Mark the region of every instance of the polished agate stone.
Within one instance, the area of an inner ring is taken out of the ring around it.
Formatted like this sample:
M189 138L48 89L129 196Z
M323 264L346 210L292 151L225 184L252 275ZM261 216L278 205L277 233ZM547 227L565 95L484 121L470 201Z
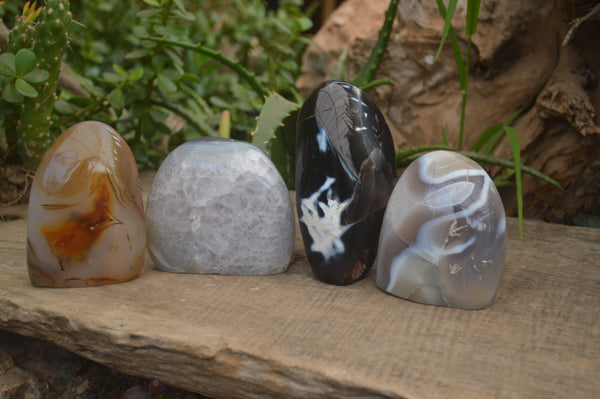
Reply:
M394 186L396 175L394 146L389 129L378 107L359 89L347 83L329 80L314 90L302 107L299 116L297 130L296 203L304 245L309 262L317 278L331 284L346 285L364 277L370 269L376 256L379 231L387 202Z
M112 127L99 122L89 121L77 124L68 129L53 143L44 156L35 174L30 195L27 228L27 259L29 274L32 283L39 286L58 287L72 287L93 286L127 281L137 277L142 270L146 239L142 195L138 181L138 171L133 155L123 138Z
M147 205L147 232L149 252L159 270L172 272L207 273L245 275L263 275L283 272L287 269L293 252L295 230L293 210L289 193L275 166L262 151L248 143L233 140L214 138L201 138L183 144L170 153L160 167L153 182Z
M422 156L411 164L402 175L390 198L381 229L376 276L377 285L391 294L421 303L467 309L487 308L492 302L498 289L506 257L506 219L502 201L490 177L477 163L458 153L446 151L435 151Z

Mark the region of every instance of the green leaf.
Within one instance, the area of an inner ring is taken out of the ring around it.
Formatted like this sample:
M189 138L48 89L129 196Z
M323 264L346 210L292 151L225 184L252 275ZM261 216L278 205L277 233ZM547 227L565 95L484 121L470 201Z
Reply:
M110 72L105 72L102 74L103 80L104 78L107 82L115 84L115 85L122 82L126 80L126 78L118 74Z
M119 65L117 64L113 64L113 69L121 76L125 78L129 77L128 76L127 72Z
M66 115L71 115L77 112L80 108L73 104L65 100L61 99L57 101L56 101L54 105L54 110L61 114Z
M181 12L188 13L188 11L186 10L184 5L182 1L180 0L174 0L174 2L177 7Z
M0 56L0 74L10 77L14 76L16 74L15 63L15 55L12 53L2 53Z
M130 73L128 77L130 81L136 81L143 77L144 71L143 67L138 67L140 68L137 68Z
M436 54L435 59L437 60L442 49L449 31L452 26L452 21L456 8L458 0L449 0L448 9L447 7L446 15L443 15L444 19L444 25L440 45ZM441 0L435 0L441 12L441 8L445 8Z
M508 137L515 166L515 173L516 189L519 224L520 235L523 236L523 204L521 170L521 157L520 142L518 134L515 128L510 126L504 125L503 127Z
M226 57L221 53L207 47L190 43L186 43L157 37L144 36L139 38L143 40L147 40L159 43L167 44L192 50L199 53L210 57L224 65L229 67L241 77L248 82L253 89L261 98L267 96L268 92L264 86L257 80L255 75L244 67L238 62Z
M19 78L17 78L15 82L15 87L17 91L25 97L34 98L38 96L38 93L36 89L23 79Z
M27 73L23 78L23 79L32 84L41 83L47 80L49 76L49 74L47 70L43 69L37 69L37 68Z
M176 18L183 20L189 21L191 22L196 20L196 19L195 15L189 12L182 12L179 10L173 10L172 15L176 16ZM186 28L182 26L178 27L181 28L178 32L187 32ZM176 36L181 37L185 35L183 34L179 35ZM176 27L171 27L174 28L178 28Z
M14 84L10 84L5 87L5 88L2 93L2 99L10 103L18 103L24 100L24 96L17 91Z
M197 76L199 75L188 73L183 73L185 74L180 75L179 79L185 82L192 83L202 83L202 80Z
M124 99L123 92L119 89L115 89L109 93L107 97L107 99L111 105L113 107L117 109L122 109L124 106Z
M252 143L263 151L268 154L267 146L269 142L274 136L277 129L281 124L285 117L293 111L299 108L299 104L290 101L276 93L271 93L267 98L263 106L262 107L258 118L256 130L253 134Z
M471 37L476 31L477 24L479 15L480 4L480 0L468 0L467 8L466 21L466 34Z
M15 66L16 74L20 76L24 76L26 74L30 72L35 68L36 62L36 57L34 53L30 50L26 49L20 49L17 53L15 57Z
M157 8L150 8L152 9L147 9L138 11L135 15L139 18L145 19L148 19L156 15L161 13L161 10Z
M160 3L156 0L143 0L143 2L152 6L159 7L160 7Z
M211 96L209 99L210 103L214 106L219 107L217 108L229 109L231 105L230 104L229 102L222 98L218 96Z
M156 84L157 86L162 92L167 94L170 93L177 91L177 85L168 77L165 74L159 73L156 80Z
M132 51L126 54L125 57L126 60L133 60L142 58L146 56L150 53L150 50L145 48L141 48Z
M299 17L295 19L296 24L297 22L297 27L299 32L303 32L308 30L312 28L313 24L311 19L307 17Z

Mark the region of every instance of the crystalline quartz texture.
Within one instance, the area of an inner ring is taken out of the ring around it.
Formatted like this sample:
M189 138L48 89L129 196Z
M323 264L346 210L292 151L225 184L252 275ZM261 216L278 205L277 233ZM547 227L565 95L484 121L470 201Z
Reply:
M293 211L288 190L272 162L258 149L250 144L238 141L221 139L199 139L184 144L175 149L162 164L155 178L148 198L147 215L148 249L158 269L173 272L208 273L246 275L262 275L282 272L287 269L293 250L295 229Z
M40 163L33 182L29 202L27 236L28 240L27 259L30 278L34 285L58 287L74 287L102 285L130 280L138 276L142 269L146 238L142 196L138 180L138 171L133 155L123 138L111 127L99 122L89 121L77 124L66 130L50 147Z
M396 175L394 146L389 129L379 109L360 89L342 81L327 81L316 88L304 104L299 115L297 132L298 138L296 176L296 202L300 225L308 260L317 278L328 283L342 285L350 284L366 276L376 257L378 236L387 201L393 189Z
M410 165L402 175L390 198L381 230L377 266L377 285L391 294L418 302L435 305L471 309L485 308L492 303L499 285L506 255L506 225L504 208L499 195L490 177L477 163L457 153L445 151L435 151L421 157Z

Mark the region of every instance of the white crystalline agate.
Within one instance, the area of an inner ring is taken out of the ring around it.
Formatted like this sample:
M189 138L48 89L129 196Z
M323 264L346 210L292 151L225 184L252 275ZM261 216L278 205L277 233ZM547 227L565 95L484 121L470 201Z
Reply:
M262 275L282 272L287 269L293 252L295 229L293 210L289 193L278 171L267 156L257 148L245 142L213 138L190 141L176 148L162 164L155 178L148 198L147 211L147 228L148 248L151 256L159 269L171 272L206 273L246 275Z
M353 198L350 198L341 203L332 195L330 187L335 182L335 178L327 177L325 183L314 194L307 198L301 199L301 214L300 221L306 224L309 233L313 240L311 247L312 252L320 252L326 261L335 256L345 251L345 246L341 238L345 232L351 225L342 225L342 213L348 206ZM326 204L317 199L324 191L328 191L328 200ZM320 216L319 211L324 215Z
M506 257L506 220L502 201L490 177L477 163L457 153L446 151L436 151L424 155L410 165L398 181L390 198L381 229L378 253L376 282L380 288L394 295L421 303L467 309L478 309L488 307L495 297L500 281Z

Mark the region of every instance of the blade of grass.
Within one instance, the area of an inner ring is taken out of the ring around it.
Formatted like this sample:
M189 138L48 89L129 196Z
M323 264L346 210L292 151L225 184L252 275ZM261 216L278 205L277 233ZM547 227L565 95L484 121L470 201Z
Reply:
M448 146L448 140L446 131L444 125L442 125L441 130L442 140L442 144L446 146Z
M477 25L480 6L480 0L468 0L467 6L466 23L466 33L469 37L475 34Z
M489 140L483 149L483 153L490 155L496 146L499 140L502 138L503 130L501 129L500 131Z
M379 86L385 85L396 86L396 84L391 80L387 79L384 79L380 80L372 81L361 87L361 91L366 91Z
M515 128L510 126L504 125L503 127L508 137L515 166L515 173L516 189L519 226L520 235L523 236L523 203L521 173L520 140L517 132Z
M458 40L454 30L451 24L448 29L448 33L453 50L457 67L458 72L460 87L462 91L464 87L464 63ZM443 0L436 0L436 2L442 18L446 19L447 11L442 1ZM438 50L438 56L443 44L443 41L440 45L440 50ZM437 54L436 57L437 60Z
M512 169L516 169L515 164L513 161L503 158L496 157L492 155L488 155L477 152L461 151L460 153L474 160L479 163L483 163L500 166L506 168ZM546 182L559 189L562 189L562 187L558 182L546 175L532 168L525 165L521 164L521 171L528 174L533 176L545 182Z
M398 152L396 155L396 163L399 168L408 166L411 162L425 152L437 150L453 150L449 147L440 145L429 146L415 147L408 150ZM470 151L460 151L460 153L470 158L479 163L495 165L514 170L516 169L515 162L504 158L494 157L496 156ZM558 182L546 175L530 167L521 164L521 172L531 175L557 188L562 190L562 186Z
M484 148L484 153L490 154L496 143L502 135L504 126L510 126L518 116L522 114L526 110L530 108L534 104L531 102L517 110L512 114L501 124L491 126L482 133L472 148L472 151L477 152Z
M404 151L398 151L396 154L396 163L398 167L404 167L408 165L414 159L413 156L418 157L421 153L430 151L439 150L452 150L449 146L445 145L431 145L427 146L414 147Z
M437 60L442 49L449 32L452 27L452 20L457 6L458 0L449 0L448 8L446 9L441 0L435 0L441 13L442 8L446 11L441 14L444 19L444 25L440 45L436 54L435 59Z
M503 124L497 124L491 126L482 133L477 140L473 146L472 149L473 152L477 152L481 150L486 144L496 136L500 135L503 131ZM484 153L489 154L488 151Z
M445 21L450 23L447 27L453 50L457 67L460 88L462 95L460 124L458 144L458 150L462 149L466 113L466 109L468 86L468 80L470 67L471 37L468 36L466 57L463 59L460 47L458 41L451 23L451 21L454 10L450 10L452 6L452 0L451 0L447 11L442 1L443 0L436 0L436 3L441 14ZM445 36L443 35L441 45L445 40ZM438 56L441 49L441 46L438 53ZM454 3L454 9L456 6Z
M338 57L336 64L331 76L331 79L336 80L347 81L348 79L347 60L348 50L349 50L347 45L342 51Z

